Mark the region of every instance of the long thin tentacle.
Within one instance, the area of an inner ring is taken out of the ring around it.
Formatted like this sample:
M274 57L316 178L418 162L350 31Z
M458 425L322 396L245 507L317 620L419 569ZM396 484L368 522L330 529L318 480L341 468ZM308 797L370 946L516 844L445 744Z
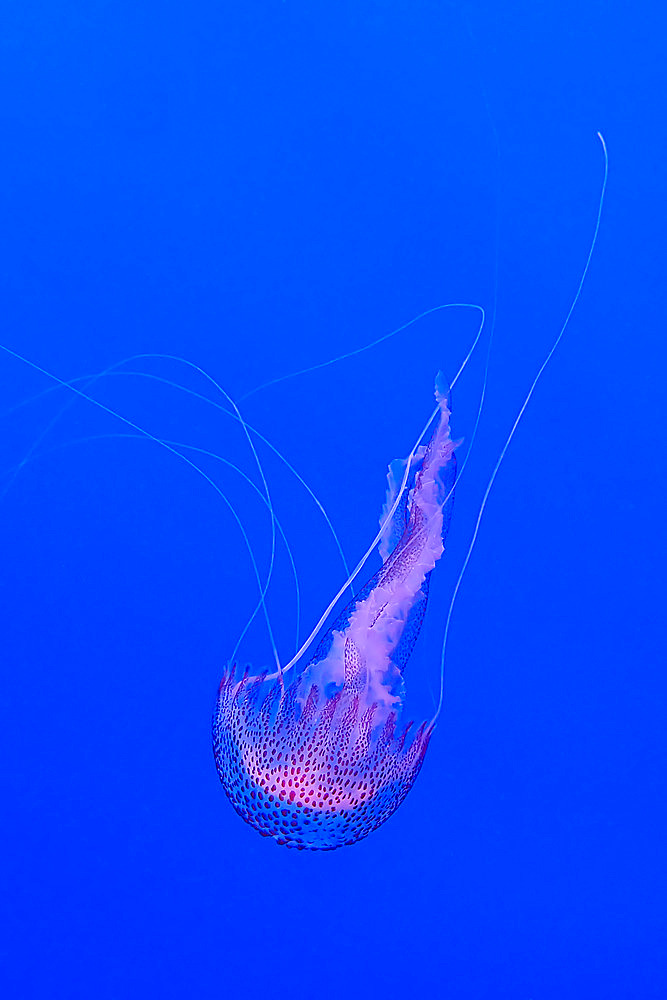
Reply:
M448 638L453 611L479 532L481 521L492 489L501 466L521 420L543 373L550 362L562 339L581 294L588 272L597 241L601 220L607 184L609 163L606 144L602 134L597 132L601 144L604 158L604 170L594 230L586 259L577 288L563 323L551 347L539 368L532 382L505 441L484 492L470 543L461 569L455 585L447 614L441 651L440 692L438 706L430 726L435 724L441 712L444 699L445 666Z

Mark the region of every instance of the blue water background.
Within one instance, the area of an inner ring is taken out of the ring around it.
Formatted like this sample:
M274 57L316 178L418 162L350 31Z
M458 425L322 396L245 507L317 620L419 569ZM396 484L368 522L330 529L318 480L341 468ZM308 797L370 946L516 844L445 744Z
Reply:
M427 626L408 669L409 708L418 719L432 713L446 605L469 543L486 482L515 415L573 300L592 238L604 167L597 129L609 143L610 177L600 235L581 300L527 411L496 482L452 620L445 709L418 782L395 816L363 843L331 854L290 852L262 839L233 813L215 776L209 721L218 679L258 595L246 547L231 513L213 486L182 459L64 390L17 358L0 354L2 472L11 473L0 507L2 862L1 991L11 998L431 997L533 1000L667 996L665 840L665 256L664 13L658 3L440 3L433 0L70 4L6 3L1 36L0 342L64 380L95 374L132 355L161 353L191 360L237 399L266 382L357 349L439 303L477 302L497 318L480 430L458 491L447 555L436 572ZM453 376L475 334L475 313L449 309L352 359L278 384L244 399L243 412L290 460L326 506L349 562L357 562L375 534L389 459L407 454L430 411L435 373ZM258 479L244 438L225 414L159 378L218 400L213 384L178 361L142 359L123 366L154 377L111 374L89 388L96 399L154 435L214 452ZM277 513L292 544L302 590L302 636L346 577L325 523L285 467L262 451ZM235 506L265 575L272 541L265 508L234 471L214 458L188 452ZM294 649L295 605L289 566L280 551L269 606L283 660ZM488 342L485 338L454 393L454 434L470 442ZM260 669L272 653L259 619L249 631L239 657Z

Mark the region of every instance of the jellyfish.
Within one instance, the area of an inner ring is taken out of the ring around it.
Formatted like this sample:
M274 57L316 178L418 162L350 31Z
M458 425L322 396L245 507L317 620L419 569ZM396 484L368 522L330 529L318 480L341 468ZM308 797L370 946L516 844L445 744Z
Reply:
M232 664L221 680L213 723L214 756L220 780L235 810L259 833L291 848L329 851L359 841L383 823L405 799L421 768L435 723L423 722L415 732L402 719L405 687L404 674L426 611L431 573L442 554L452 511L456 473L455 443L451 440L448 395L440 375L436 383L436 410L429 442L417 446L406 460L395 460L389 465L387 497L380 520L379 551L383 564L320 637L311 659L301 654L284 670L252 676L247 668L240 677Z
M565 333L584 284L598 236L608 176L608 157L604 138L598 133L604 157L604 171L593 235L580 279L565 319L526 394L489 477L466 554L456 580L445 621L440 664L440 699L434 716L414 730L402 717L405 695L404 675L424 618L431 574L444 549L459 472L450 431L450 392L479 341L485 310L462 302L436 306L362 348L306 370L324 367L383 342L431 313L450 308L478 308L483 318L472 346L451 385L436 377L436 408L407 459L390 463L387 495L375 541L290 663L256 674L238 666L234 653L220 683L213 721L213 750L219 778L236 812L262 835L294 849L331 850L360 841L387 820L404 800L419 774L443 703L445 654L452 612L496 477L537 385ZM260 588L260 600L236 645L235 652L260 606L271 629L264 600L271 575L262 583L242 522L216 483L184 452L188 451L231 462L200 448L160 438L90 394L97 381L140 359L175 361L204 376L225 402L214 401L167 378L126 370L125 375L154 378L223 409L242 426L266 486L252 436L274 447L244 421L232 398L196 364L166 355L136 355L95 375L67 381L0 342L0 351L38 372L59 387L121 421L128 437L141 437L160 446L199 472L229 506L246 540ZM383 564L323 632L341 596L362 568L376 544ZM38 453L39 445L65 410L60 411L39 436L11 475L10 482ZM284 535L271 506L267 490L264 499L271 511L272 529ZM481 415L489 353L471 445Z
M440 373L436 381L435 426L427 443L416 446L405 461L395 460L389 467L387 496L378 539L382 565L322 636L311 659L301 665L308 640L284 670L252 676L247 669L239 677L234 663L222 677L213 722L213 750L220 781L238 814L261 834L296 849L331 850L360 841L390 817L406 797L420 772L442 702L445 654L452 609L476 541L482 517L500 467L538 383L562 339L583 288L599 232L608 172L608 160L605 139L598 133L604 157L604 172L594 232L580 280L564 321L529 388L487 482L466 556L458 575L445 624L442 651L440 701L435 716L411 734L411 724L403 725L404 673L425 614L431 573L444 550L456 481L456 461L450 431L449 396ZM477 418L482 414L483 388Z

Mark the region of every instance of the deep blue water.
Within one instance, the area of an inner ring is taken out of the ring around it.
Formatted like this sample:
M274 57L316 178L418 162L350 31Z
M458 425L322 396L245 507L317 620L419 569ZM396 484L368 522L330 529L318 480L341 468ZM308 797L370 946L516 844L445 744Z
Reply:
M522 401L573 300L593 235L604 167L598 129L609 145L609 180L600 233L580 302L526 412L494 486L452 620L445 709L417 784L393 818L361 844L328 855L288 851L258 837L231 809L216 778L209 741L216 683L258 595L243 538L219 493L183 460L8 354L0 354L2 503L1 507L3 893L0 940L2 996L15 998L276 997L627 998L667 996L665 838L665 363L664 14L659 3L450 3L420 0L60 4L6 3L2 22L0 343L63 380L92 375L139 353L170 355L196 363L238 400L263 383L358 349L442 302L480 303L496 320L485 404L475 445L458 491L447 553L436 571L428 621L406 676L417 718L432 712L444 619L488 477ZM373 349L246 397L242 412L294 465L324 503L350 562L356 562L376 532L388 460L408 452L431 408L435 372L453 376L475 334L475 313L452 309L432 315ZM218 400L213 384L178 361L144 357L88 386L97 400L155 436L213 452L257 478L247 444L225 414L160 379ZM285 467L262 451L276 509L299 563L303 635L345 578L325 522ZM266 510L229 465L185 451L234 503L265 573L271 545ZM453 394L455 435L470 441L489 342L485 338ZM295 604L288 564L280 554L269 607L283 658L294 648ZM249 631L240 654L257 668L269 662L270 649L259 620Z

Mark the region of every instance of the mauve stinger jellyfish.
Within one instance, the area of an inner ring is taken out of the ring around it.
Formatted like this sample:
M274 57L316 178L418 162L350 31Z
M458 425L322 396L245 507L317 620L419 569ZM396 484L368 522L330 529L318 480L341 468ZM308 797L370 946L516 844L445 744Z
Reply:
M321 637L313 657L300 667L298 659L278 673L238 677L232 665L221 681L213 727L214 753L220 780L237 813L260 833L292 848L330 850L359 841L385 821L403 801L420 771L435 722L425 722L411 736L410 725L400 726L404 694L404 673L425 614L431 573L443 551L452 505L457 463L450 434L448 396L437 382L435 427L428 443L415 448L407 460L396 460L389 466L387 498L381 519L380 552L383 564Z

